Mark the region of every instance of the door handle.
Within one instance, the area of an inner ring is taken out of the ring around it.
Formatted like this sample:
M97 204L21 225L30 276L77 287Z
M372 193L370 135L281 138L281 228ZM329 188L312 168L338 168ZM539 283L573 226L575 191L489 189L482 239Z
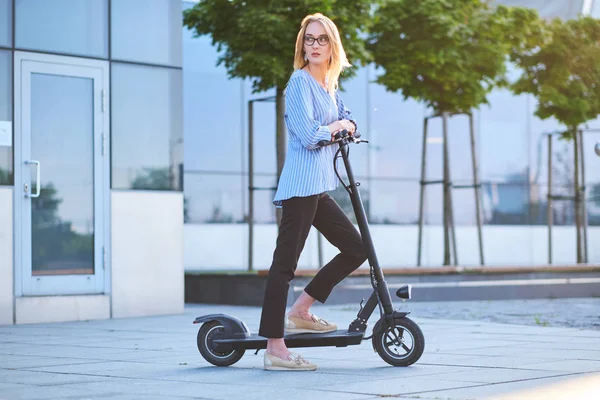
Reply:
M27 197L36 198L40 196L40 168L41 170L40 162L36 160L28 160L23 163L28 164L32 164L36 165L36 192L31 194L25 193L25 197Z

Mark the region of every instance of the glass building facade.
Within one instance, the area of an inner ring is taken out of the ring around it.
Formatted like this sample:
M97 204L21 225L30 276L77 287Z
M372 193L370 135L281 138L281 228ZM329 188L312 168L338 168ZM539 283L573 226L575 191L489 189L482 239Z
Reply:
M105 60L110 64L111 86L112 163L112 188L144 190L182 190L181 174L183 159L182 91L181 1L155 0L150 8L144 0L115 1L103 0L51 0L40 2L33 0L0 0L0 7L0 106L0 121L12 122L12 71L14 51L72 56L84 59ZM12 186L12 146L0 142L0 184ZM147 147L147 151L138 151L141 142Z
M172 0L112 0L0 0L0 282L0 323L40 322L164 312L163 305L175 312L182 310L183 254L183 203L182 2ZM158 292L153 286L163 285L161 305L135 300L149 297L143 291ZM135 269L153 278L141 286ZM68 313L77 308L85 309L80 315ZM161 248L160 255L150 254L152 248ZM32 301L40 305L29 310Z
M229 78L224 67L216 67L217 52L208 36L193 38L191 32L183 28L184 129L186 141L184 174L187 224L245 224L248 213L248 122L248 100L272 96L272 92L252 93L249 81ZM419 213L420 171L424 117L431 115L432 111L414 100L403 100L401 93L391 93L374 81L379 72L372 66L358 69L354 78L342 82L344 103L352 109L363 136L371 142L365 147L352 150L353 168L361 183L361 189L371 225L416 226ZM545 226L547 222L548 162L546 133L563 129L555 119L542 120L535 116L536 100L530 95L516 96L507 90L494 90L489 96L490 105L474 110L474 120L480 180L482 184L484 231L492 226L505 227ZM275 129L274 102L261 102L254 105L254 132L255 186L267 189L276 186ZM473 179L470 149L468 117L456 116L449 121L449 151L452 184L458 186L471 184ZM544 18L574 18L587 6L587 12L599 14L599 2L569 1L516 1L498 1L504 4L536 7ZM570 194L573 188L573 147L570 142L554 141L554 194ZM442 179L442 121L435 119L430 122L427 149L427 180ZM473 189L453 189L454 217L457 228L475 225L475 200ZM584 141L587 195L600 191L600 169L592 146L600 137L598 132L586 132ZM425 201L425 224L431 226L442 225L442 186L427 186ZM255 191L255 219L257 223L271 224L275 223L275 209L272 205L273 190ZM569 227L574 225L573 205L567 201L556 201L554 205L554 224ZM588 222L591 227L600 225L600 200L588 203ZM342 188L335 196L352 213ZM589 128L600 128L600 119L588 123ZM196 2L183 2L183 8L191 7ZM464 241L459 246L476 246ZM509 76L516 77L517 71L510 71Z

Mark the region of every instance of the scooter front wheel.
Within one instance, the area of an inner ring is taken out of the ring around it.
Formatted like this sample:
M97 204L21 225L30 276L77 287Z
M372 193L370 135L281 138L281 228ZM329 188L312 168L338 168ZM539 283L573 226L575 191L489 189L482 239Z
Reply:
M225 330L223 325L217 321L211 321L203 324L198 333L197 340L198 349L205 360L214 365L219 366L229 366L234 364L242 358L246 350L234 350L227 352L219 352L214 349L214 340L217 339L223 338Z
M416 362L421 356L424 350L424 336L419 326L407 317L394 320L394 325L390 327L381 324L379 329L374 333L372 338L374 348L382 359L389 364L395 366L408 366Z

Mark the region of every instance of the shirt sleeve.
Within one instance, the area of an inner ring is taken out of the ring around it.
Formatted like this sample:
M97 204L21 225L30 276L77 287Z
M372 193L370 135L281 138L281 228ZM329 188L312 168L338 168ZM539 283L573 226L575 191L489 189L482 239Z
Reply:
M330 129L314 119L312 96L307 81L301 77L293 77L288 83L285 94L286 118L286 122L288 130L299 138L303 146L309 149L314 149L318 148L317 143L322 140L331 140L331 133Z

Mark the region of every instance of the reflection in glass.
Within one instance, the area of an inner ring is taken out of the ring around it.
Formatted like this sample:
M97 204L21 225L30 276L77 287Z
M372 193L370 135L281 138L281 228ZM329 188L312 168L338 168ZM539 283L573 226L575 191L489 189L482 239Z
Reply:
M12 134L12 57L10 51L0 51L0 185L11 185L13 181Z
M181 40L182 2L174 0L152 0L150 7L148 0L129 0L125 1L111 1L111 58L115 59L175 66L181 66L182 51Z
M370 140L370 131L368 115L368 107L369 97L367 92L368 88L369 71L368 67L360 68L356 67L356 74L351 78L341 80L339 93L345 105L352 113L352 115L357 124L358 130L366 140ZM361 176L366 175L370 172L367 165L369 146L359 146L353 148L351 160L354 173Z
M335 190L328 193L336 202L342 209L353 223L357 224L357 222L352 203L350 196L341 184ZM361 182L360 187L360 193L363 204L363 206L368 217L370 206L370 192L367 183L357 178L356 180ZM348 183L348 181L345 177L345 182Z
M275 101L257 101L253 103L254 131L253 129L254 143L254 169L255 173L267 173L276 174L277 169L276 148L276 118ZM248 99L263 99L276 96L274 89L259 93L251 93L251 84L248 79L245 83L245 97L244 102L247 110ZM248 146L248 128L246 128L244 145L247 153ZM247 154L244 159L247 164ZM247 165L244 165L244 170L247 170ZM244 125L247 126L247 121Z
M247 136L244 128L246 124L242 117L241 106L241 87L240 80L229 80L216 74L208 74L197 71L190 71L184 68L183 73L184 83L183 87L184 97L184 127L186 143L185 147L186 157L185 161L186 169L212 171L241 172L248 167L242 163L242 159L246 160L247 146L243 146L242 135ZM257 156L262 149L256 148Z
M529 161L528 156L529 128L529 121L533 112L530 105L530 97L525 95L515 96L507 90L494 90L488 97L490 105L482 105L480 109L476 114L478 118L479 145L480 175L482 180L505 180L508 175L516 173L523 173L527 170ZM470 161L470 157L465 157L466 161Z
M216 67L218 56L209 36L193 38L193 32L183 26L183 109L185 145L185 162L186 170L223 171L240 173L247 169L247 111L247 99L244 95L244 81L240 79L229 79L226 69L223 65ZM192 7L194 3L187 2L183 5L185 9ZM260 159L261 148L255 148L256 156ZM210 136L209 146L206 140Z
M181 93L181 71L165 68L140 66L112 63L112 187L119 189L154 190L182 190L183 149ZM143 152L139 149L143 143Z
M420 178L421 147L423 131L423 119L427 114L423 105L413 100L403 100L401 94L388 92L383 85L373 83L369 84L369 129L368 134L363 132L365 137L369 142L368 147L371 163L370 169L372 177L401 178ZM429 167L431 174L440 169L433 162L439 158L433 151L442 146L428 146L429 153L428 158L433 164ZM379 73L372 72L369 79L374 79Z
M272 202L275 194L277 184L276 181L276 174L256 174L254 178L254 186L261 189L254 191L254 219L255 223L276 223L276 209ZM247 222L248 208L248 190L244 188L244 198L245 216L244 218ZM245 174L244 178L247 183L247 177Z
M15 47L28 49L104 58L108 58L108 0L18 0L16 4L16 22Z
M0 46L12 47L12 0L0 0Z
M36 182L35 166L30 166L32 190L40 184L41 192L39 198L31 198L32 268L33 275L94 274L94 223L93 150L93 79L79 78L33 73L31 77L31 159L41 161L41 182Z
M242 183L242 175L225 173L219 174L211 174L195 173L186 171L185 176L186 185L185 198L185 205L184 214L188 216L189 221L193 223L237 223L244 222L242 199L244 189Z
M541 17L549 20L555 18L560 18L564 20L568 19L575 18L581 13L584 1L585 0L494 0L495 3L513 7L524 7L536 9Z
M490 202L484 202L485 223L496 225L516 225L529 224L529 212L530 210L528 186L526 182L503 182L485 183L482 187L482 193ZM539 210L533 210L537 219L541 216Z

